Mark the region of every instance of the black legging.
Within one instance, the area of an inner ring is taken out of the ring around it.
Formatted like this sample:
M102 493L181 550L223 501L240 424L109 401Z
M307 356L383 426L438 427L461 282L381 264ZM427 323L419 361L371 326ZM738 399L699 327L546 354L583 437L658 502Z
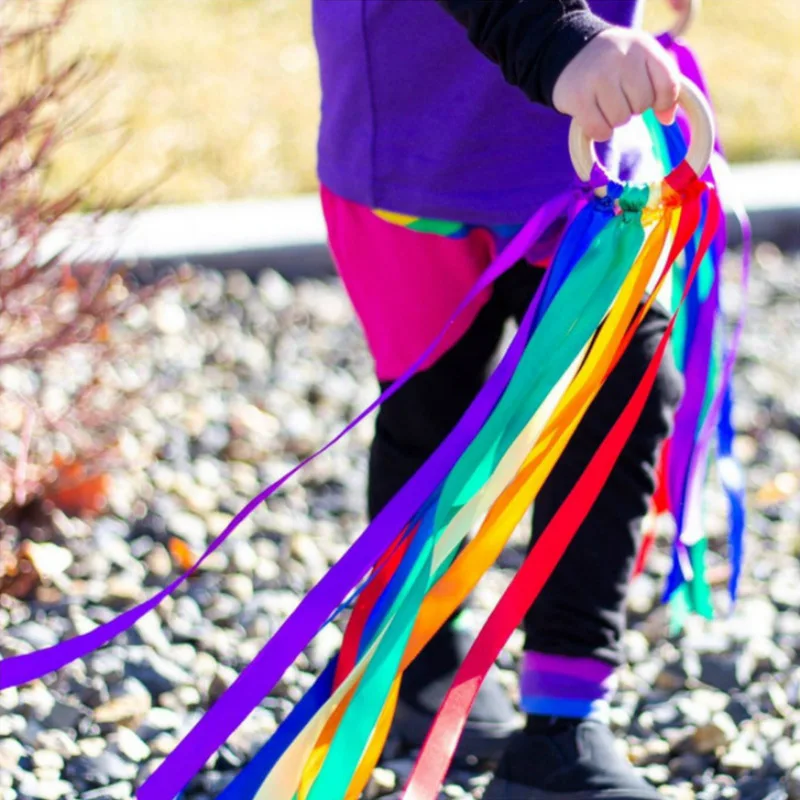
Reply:
M640 538L641 522L654 489L654 466L661 443L669 433L682 388L682 379L670 357L666 356L640 419L606 484L572 543L525 619L526 649L547 653L581 657L591 656L617 664L622 660L621 639L625 624L626 591ZM420 467L452 429L482 386L508 319L520 321L536 291L543 271L521 262L497 281L492 296L461 340L428 369L417 374L382 406L376 419L376 433L370 456L368 499L370 516L374 516ZM655 305L647 314L620 361L583 418L535 502L532 542L541 534L631 396L652 357L668 322L665 312Z

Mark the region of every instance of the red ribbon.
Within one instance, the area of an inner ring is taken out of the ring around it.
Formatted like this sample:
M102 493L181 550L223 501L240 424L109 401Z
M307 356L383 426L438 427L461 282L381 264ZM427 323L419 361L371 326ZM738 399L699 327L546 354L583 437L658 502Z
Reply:
M403 800L434 800L444 779L478 690L500 651L549 578L594 503L638 420L655 381L677 317L702 260L717 230L721 209L716 193L711 190L707 223L680 302L644 375L621 415L603 441L586 469L533 548L484 626L459 670L429 733L403 795ZM687 220L699 219L701 193L708 191L688 165L682 165L669 177L669 183L685 200L684 214L689 213ZM689 225L679 225L679 232L670 254L670 265L687 243L678 240L690 232Z

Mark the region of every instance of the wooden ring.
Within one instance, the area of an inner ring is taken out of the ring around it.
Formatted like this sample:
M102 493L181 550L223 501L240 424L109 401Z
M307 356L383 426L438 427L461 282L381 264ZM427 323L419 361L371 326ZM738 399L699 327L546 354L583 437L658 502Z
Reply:
M691 139L686 157L687 162L698 176L702 175L708 167L714 148L715 131L712 113L705 96L688 78L682 77L678 102L688 118L691 132ZM599 163L593 140L589 138L573 118L569 133L569 150L573 166L580 179L585 182L589 182L595 164Z
M701 0L691 0L683 13L669 33L672 38L676 39L685 34L696 18L700 10L701 4Z

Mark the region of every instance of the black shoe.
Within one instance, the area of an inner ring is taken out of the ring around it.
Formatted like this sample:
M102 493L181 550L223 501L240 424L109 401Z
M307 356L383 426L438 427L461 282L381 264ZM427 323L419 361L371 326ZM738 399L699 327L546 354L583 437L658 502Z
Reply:
M526 729L512 738L484 795L483 800L662 800L662 796L638 775L630 764L617 750L613 734L606 725L596 720L574 720L551 718L530 718Z
M458 669L475 638L456 624L449 623L440 630L407 669L402 681L392 733L401 739L406 746L415 749L422 745ZM521 727L521 719L496 677L496 673L490 672L477 695L456 753L457 757L473 756L482 760L495 760L500 757L510 736Z

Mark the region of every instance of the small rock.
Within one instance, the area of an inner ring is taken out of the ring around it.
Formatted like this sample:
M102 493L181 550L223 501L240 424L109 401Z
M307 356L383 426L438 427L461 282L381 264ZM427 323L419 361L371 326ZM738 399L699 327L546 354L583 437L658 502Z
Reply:
M0 772L6 771L10 772L16 768L25 753L25 748L17 739L6 738L0 740Z
M311 642L310 653L311 663L315 670L322 670L336 651L341 647L343 636L341 630L333 624L328 624L321 629Z
M253 584L251 578L244 574L234 574L225 576L224 587L226 591L242 604L249 602L252 598L254 593Z
M676 777L689 778L693 778L703 773L709 765L710 761L706 758L695 753L686 753L672 759L669 763L669 769L671 774Z
M786 790L788 794L788 800L800 800L800 766L793 769L786 779Z
M775 742L771 751L775 763L782 772L789 772L800 766L800 742L793 742L788 738L782 738Z
M240 601L230 595L220 593L214 599L211 605L206 612L206 617L212 622L218 625L229 625L238 617L242 610L242 605Z
M78 724L89 712L87 708L76 703L67 701L56 701L53 706L51 711L47 716L45 720L45 727L58 730L68 730L77 728Z
M37 622L29 621L13 627L6 631L7 634L19 640L31 645L36 650L47 648L56 645L59 639L58 634L50 628Z
M142 722L137 729L137 734L146 742L152 739L160 733L179 730L181 726L181 718L179 714L169 709L158 707L153 707L147 714Z
M699 678L702 682L723 692L728 693L749 683L749 676L742 675L737 668L737 660L730 655L726 654L705 653L700 656L700 666L701 670Z
M754 751L744 747L732 746L729 751L723 754L720 762L722 769L732 775L741 775L747 772L758 770L763 766L763 757Z
M171 645L169 640L163 631L159 617L155 614L147 614L135 623L132 632L139 640L138 644L146 645L161 655L165 655L169 652ZM136 639L131 639L135 643Z
M121 610L140 602L143 598L143 591L141 582L132 576L123 574L110 577L105 584L105 591L102 602L106 606L115 610Z
M759 721L758 728L760 735L765 742L772 744L779 740L786 730L786 720L773 717L768 717Z
M69 778L101 786L106 786L117 781L130 781L135 778L137 771L136 766L123 760L119 755L109 750L106 750L96 757L82 756L71 760L67 765L65 775Z
M290 549L292 554L305 568L311 583L316 583L323 577L328 568L327 560L322 556L318 544L312 537L297 533L291 539Z
M389 794L394 791L397 785L397 779L395 774L390 770L380 767L376 767L373 771L371 778L364 792L364 800L375 800Z
M220 453L229 445L231 437L230 431L227 425L216 423L212 423L205 426L198 437L198 445L201 451L206 453L215 455Z
M646 660L649 654L650 646L646 637L641 631L630 629L625 632L624 639L624 645L626 656L629 662L634 665Z
M753 699L742 693L731 698L731 699L725 710L738 726L761 713L758 705Z
M6 714L0 716L0 738L9 737L18 737L26 728L27 724L25 718L18 714Z
M53 709L56 703L56 699L45 685L39 682L21 689L19 693L19 709L27 718L32 719L41 720L46 719Z
M116 731L109 735L107 740L110 749L121 755L129 761L138 763L147 760L150 755L150 749L140 737L129 728L121 727Z
M153 305L150 313L150 317L156 327L162 334L171 335L175 335L180 333L185 330L187 323L187 318L186 313L180 304L163 299L161 299Z
M123 657L115 652L104 652L102 651L93 655L88 661L88 670L90 675L95 675L103 678L109 683L117 683L122 680L124 676L125 664Z
M78 741L77 743L80 753L89 758L95 758L100 756L106 749L106 741L99 737L89 737Z
M653 764L666 764L668 760L671 750L669 743L663 739L657 738L650 738L643 744L641 756L635 763L640 766L647 766Z
M150 750L152 755L158 757L166 757L174 750L178 743L178 739L173 735L166 733L160 733L152 739L149 743Z
M233 778L233 774L229 772L225 773L216 770L212 770L201 773L200 778L200 785L203 791L207 792L210 797L218 797Z
M145 647L130 647L128 653L128 659L126 665L126 676L133 677L142 683L153 696L158 696L180 685L192 683L192 678L190 674L176 664L166 658L155 653Z
M178 688L173 692L169 692L158 697L158 705L176 711L187 709L191 709L201 704L202 700L202 696L195 686L183 686Z
M150 707L150 698L148 694L146 701L140 694L124 694L109 700L94 710L94 720L102 725L108 723L115 724L136 724L145 717Z
M48 780L38 780L34 778L33 780L20 781L19 790L24 796L28 796L34 800L57 800L73 793L73 786L67 781L58 779Z
M148 569L149 573L157 578L166 578L171 574L173 566L171 558L166 548L162 544L158 543L154 545L145 558L145 563Z
M647 781L655 786L660 786L669 782L670 778L670 770L666 765L660 764L651 764L642 770L642 775Z
M73 757L79 755L81 751L76 743L65 731L59 730L44 730L37 734L35 742L36 747L53 751L64 759L68 759Z
M279 312L289 308L294 299L295 293L291 284L280 274L272 270L262 272L258 280L258 289L259 293L270 310L274 312Z
M687 744L689 751L698 755L709 755L726 746L737 737L737 728L730 716L722 712L714 715L710 723L697 727L693 734L691 735Z
M652 609L656 603L658 588L656 583L647 573L641 573L630 583L627 600L629 609L635 614L642 616L647 615Z
M60 772L64 766L64 760L59 754L49 750L38 750L33 753L32 762L35 769L42 769L53 770Z
M80 800L128 800L133 794L133 785L127 781L122 781L81 794Z
M220 665L217 670L213 678L209 687L208 694L209 703L213 704L230 688L238 677L238 673L230 667Z
M169 521L169 526L172 533L177 536L186 540L194 546L204 546L207 532L206 524L200 516L187 512L178 512L170 516Z
M679 660L674 662L666 663L655 679L654 686L658 690L670 692L676 692L685 688L688 677L688 674L683 664Z
M19 703L19 694L16 687L9 687L0 692L0 710L11 711L17 707ZM2 617L0 617L0 630L3 630L2 621Z
M788 570L781 570L775 575L771 579L769 583L769 590L770 596L777 606L787 609L800 609L800 576L795 568Z

